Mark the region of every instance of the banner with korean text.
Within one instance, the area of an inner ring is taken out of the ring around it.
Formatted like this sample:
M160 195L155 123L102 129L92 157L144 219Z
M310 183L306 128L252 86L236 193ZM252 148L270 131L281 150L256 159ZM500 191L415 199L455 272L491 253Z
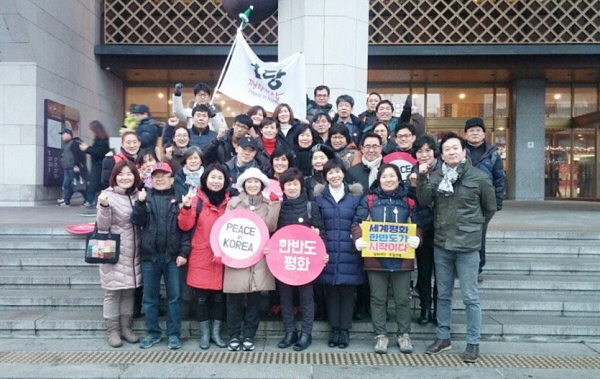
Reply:
M372 222L366 221L362 223L362 238L367 243L367 247L362 250L362 257L385 258L392 258L415 259L415 249L410 247L407 242L409 236L416 236L416 224L406 224L379 222Z
M297 53L280 62L264 62L259 59L247 43L242 33L239 29L234 44L232 56L223 80L218 90L231 98L249 106L260 105L269 112L273 112L276 106L281 103L286 103L290 105L296 118L305 118L306 112L306 87L305 58L302 53Z

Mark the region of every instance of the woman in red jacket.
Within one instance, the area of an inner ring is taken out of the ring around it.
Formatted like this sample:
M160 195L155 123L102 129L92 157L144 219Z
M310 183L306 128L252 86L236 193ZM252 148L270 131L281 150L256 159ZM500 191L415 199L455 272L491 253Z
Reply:
M223 264L215 256L210 245L210 232L214 223L225 211L230 196L227 190L230 180L224 167L219 164L211 164L206 169L200 179L201 188L194 197L184 196L182 200L183 207L178 217L178 226L185 231L194 230L191 243L191 253L188 261L187 284L196 290L196 311L201 335L199 345L201 349L209 349L211 339L220 348L226 347L226 342L221 338L220 334L222 323L225 318L225 296L223 292Z

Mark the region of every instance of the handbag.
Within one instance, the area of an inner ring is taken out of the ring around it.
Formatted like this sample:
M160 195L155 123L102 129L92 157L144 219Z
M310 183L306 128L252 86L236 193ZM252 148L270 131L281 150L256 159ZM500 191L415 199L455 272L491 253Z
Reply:
M95 231L87 235L86 239L85 262L88 263L114 264L118 262L120 251L120 234L112 234L109 229L108 233L100 233L98 230L96 225L94 230Z
M87 184L83 177L80 175L75 175L72 182L72 188L73 192L85 192L86 190Z

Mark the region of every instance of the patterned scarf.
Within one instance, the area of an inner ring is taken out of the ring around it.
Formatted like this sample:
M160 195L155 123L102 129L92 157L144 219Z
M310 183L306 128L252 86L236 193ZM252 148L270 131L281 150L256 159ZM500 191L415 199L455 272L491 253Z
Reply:
M188 195L192 197L196 195L197 191L200 186L200 179L204 171L204 167L200 167L200 169L196 171L191 171L184 166L183 169L186 178L185 183L189 187Z
M444 176L441 183L439 185L437 190L445 196L452 196L454 193L453 183L455 183L459 176L457 169L459 165L466 161L466 159L463 159L460 164L453 168L449 167L446 163L443 163L442 168L442 172Z

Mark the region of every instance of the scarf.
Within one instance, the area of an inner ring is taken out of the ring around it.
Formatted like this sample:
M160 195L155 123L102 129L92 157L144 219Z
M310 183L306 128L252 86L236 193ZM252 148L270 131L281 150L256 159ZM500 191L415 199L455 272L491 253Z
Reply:
M361 159L364 165L370 170L368 180L369 189L370 188L373 182L377 179L378 171L380 165L382 160L382 156L379 157L373 161L369 162L364 155Z
M454 193L453 183L457 181L459 175L457 171L458 165L454 168L449 167L446 163L443 163L442 166L443 179L439 185L437 190L445 196L452 196ZM462 164L465 160L460 163Z
M191 172L186 166L184 166L183 171L186 177L185 184L189 188L188 193L189 196L195 196L199 187L201 186L200 179L204 171L204 167L201 166L199 170Z
M336 203L340 203L338 202L343 198L345 193L345 188L343 183L339 188L334 188L330 185L328 185L330 192L332 196Z
M270 139L267 139L263 137L262 138L263 146L266 153L270 156L272 155L276 147L277 138Z
M292 124L280 124L280 130L286 138L288 133L292 127Z
M219 192L214 192L207 188L208 187L203 186L202 188L201 186L201 191L205 194L208 199L210 203L216 207L220 207L224 200L226 196L227 189L225 185L221 190L217 191Z

